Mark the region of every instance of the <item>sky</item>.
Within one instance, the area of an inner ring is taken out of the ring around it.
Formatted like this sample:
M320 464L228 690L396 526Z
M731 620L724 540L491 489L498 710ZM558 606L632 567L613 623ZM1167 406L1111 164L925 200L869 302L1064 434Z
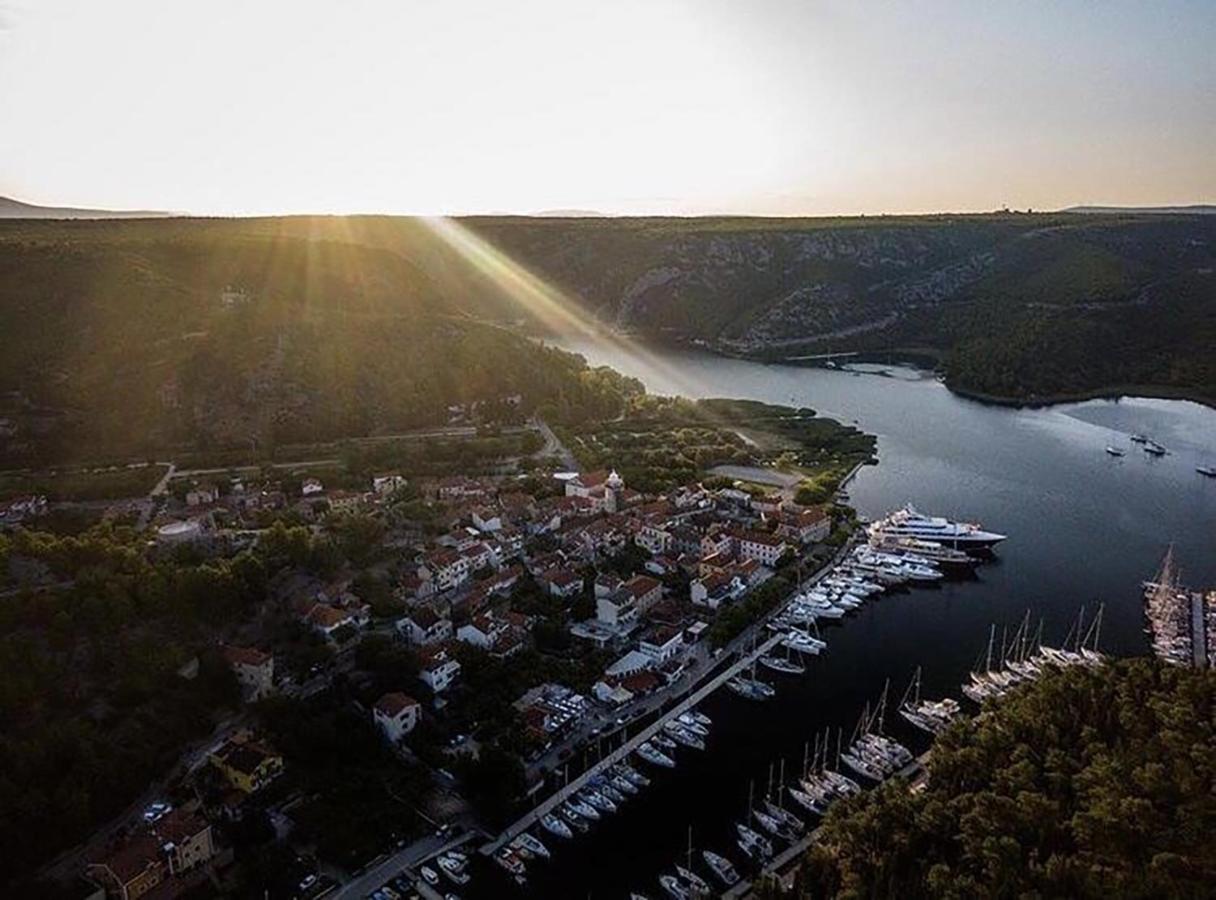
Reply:
M1059 208L1082 203L1129 205L1216 202L1216 0L937 2L778 0L241 0L0 0L0 194L47 205L158 209L207 214L386 212L428 215L573 209L606 213L812 215Z

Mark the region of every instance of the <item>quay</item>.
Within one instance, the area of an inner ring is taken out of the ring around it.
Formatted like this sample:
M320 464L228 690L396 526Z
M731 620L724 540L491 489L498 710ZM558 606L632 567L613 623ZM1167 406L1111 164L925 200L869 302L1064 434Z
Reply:
M494 854L559 806L605 770L628 758L638 747L656 734L671 719L691 709L737 674L747 668L779 643L782 637L779 633L772 636L749 652L743 653L729 666L683 698L646 728L604 757L510 825L496 837L479 848L480 853L489 856ZM855 539L850 539L803 584L814 584L829 571L852 549ZM770 613L762 617L735 639L735 644L744 641L748 634L763 628L766 622L785 606L785 602L776 605Z
M700 687L682 699L648 726L604 757L511 825L494 840L482 846L479 851L489 856L512 841L521 833L539 822L542 817L555 809L606 769L628 758L638 747L659 732L667 722L694 707L716 690L778 644L783 636L777 633L751 651L744 654Z
M1206 632L1205 611L1205 596L1201 591L1191 592L1190 601L1191 625L1191 637L1193 664L1195 668L1204 668L1208 665L1207 654L1207 647L1208 641Z
M724 898L743 900L752 896L751 892L755 883L769 877L777 877L784 888L792 887L793 877L798 870L801 858L810 847L819 840L822 825L811 830L801 839L774 856L772 860L762 869L756 879L750 880L744 879L723 894ZM897 772L891 777L910 779L909 789L915 789L923 779L925 772L925 765L930 755L928 751Z

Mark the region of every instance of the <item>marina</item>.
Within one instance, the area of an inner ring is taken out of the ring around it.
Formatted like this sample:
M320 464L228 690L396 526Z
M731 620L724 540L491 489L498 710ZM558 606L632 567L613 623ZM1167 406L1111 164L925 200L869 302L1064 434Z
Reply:
M849 503L874 522L911 501L918 510L991 525L1010 537L973 565L938 565L944 577L934 582L879 583L878 575L854 575L883 589L851 610L812 599L809 580L801 592L811 610L786 609L805 620L798 625L829 643L827 651L789 656L806 666L806 675L787 675L758 665L757 678L774 688L774 695L760 702L718 689L696 706L714 721L705 751L679 749L672 770L633 763L653 780L642 796L559 846L550 860L529 866L527 888L509 896L568 898L573 890L593 898L662 897L659 875L677 876L673 862L686 859L688 823L695 822L693 866L714 886L718 885L699 857L703 849L730 859L742 877L729 896L743 896L759 872L784 875L812 839L816 811L801 806L797 794L813 807L826 808L802 789L800 774L805 744L827 744L833 772L838 733L846 743L866 703L874 703L890 678L888 734L919 757L927 750L932 735L900 714L902 695L919 666L921 703L958 698L971 670L982 670L993 622L1008 623L1005 645L1030 609L1032 645L1040 627L1059 649L1076 647L1072 631L1082 602L1090 623L1102 599L1101 651L1118 656L1148 652L1139 583L1155 569L1171 539L1195 583L1216 583L1216 561L1209 552L1216 494L1195 471L1216 444L1216 413L1184 402L1151 400L1095 401L1031 411L992 407L960 399L927 377L868 378L675 352L662 354L665 372L632 371L626 361L588 353L593 362L612 364L644 379L652 390L707 396L743 396L778 403L798 402L880 434L878 467L862 467L849 484ZM763 787L770 767L786 760L786 808L808 822L807 834L789 848L754 824L748 832L773 847L761 869L738 847L750 780ZM1168 456L1108 461L1101 447L1126 445L1134 432L1149 434L1172 451ZM506 896L495 870L490 881L459 892L469 900ZM606 858L623 860L587 884L587 868ZM910 426L928 418L936 423L931 433ZM993 656L1000 659L1001 625L997 624ZM944 461L941 445L963 448Z

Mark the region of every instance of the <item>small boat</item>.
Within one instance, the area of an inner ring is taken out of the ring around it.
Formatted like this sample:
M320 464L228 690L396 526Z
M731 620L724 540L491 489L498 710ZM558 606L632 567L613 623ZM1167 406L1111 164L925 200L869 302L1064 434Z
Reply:
M756 679L737 676L727 681L727 686L733 691L743 697L754 700L766 700L774 696L775 690L769 685Z
M569 839L573 838L573 833L567 824L554 814L550 813L541 817L541 825L548 831L558 837Z
M1125 456L1125 450L1108 445L1104 448L1106 453L1114 457L1121 457Z
M673 721L665 723L664 728L674 739L679 744L693 749L704 750L706 745L703 740L697 735L688 730L678 723Z
M593 821L598 821L601 817L600 812L593 806L589 804L579 797L573 797L567 800L567 805L582 818Z
M1148 439L1143 445L1143 449L1148 453L1155 456L1162 456L1168 454L1166 448L1156 442Z
M675 761L648 742L638 746L636 753L643 760L654 765L667 768L675 768Z
M670 738L660 733L657 733L651 737L651 742L666 751L672 751L676 749L677 743Z
M750 858L757 861L764 861L773 855L773 845L764 837L744 824L737 823L736 828L738 836L738 844L741 850Z
M662 875L659 879L660 885L665 893L674 900L692 900L693 895L676 876L668 875Z
M639 787L632 781L628 778L622 775L614 775L610 783L615 790L623 795L635 795L639 793Z
M590 827L590 821L580 814L567 803L561 809L561 814L570 825L582 832L588 831Z
M622 762L617 764L614 770L619 774L639 788L648 786L651 782L647 776L635 769L626 762Z
M1129 439L1132 443L1144 444L1148 441L1147 437L1142 434L1137 433L1131 435Z
M694 872L687 868L677 865L676 870L678 875L681 880L687 887L693 896L707 897L711 896L713 892L709 884L702 878Z
M826 813L826 804L809 793L794 787L788 785L787 790L793 800L808 813L821 816Z
M759 810L753 810L752 814L757 823L767 832L788 842L793 842L797 839L797 835L784 821Z
M612 813L617 811L617 807L615 803L599 791L592 789L586 789L580 793L578 797L596 809L604 813Z
M759 661L761 665L774 671L785 674L800 675L806 673L806 667L802 664L785 657L771 655L761 656Z
M805 831L805 823L794 814L786 810L778 804L766 798L763 802L763 804L768 814L782 822L794 832L799 833Z
M505 848L495 855L494 859L500 866L513 875L520 876L524 874L526 870L525 864L515 852L508 848Z
M460 885L468 884L470 877L465 870L465 864L446 853L437 858L436 862L442 874L455 884Z
M712 720L706 715L694 710L689 712L689 713L698 723L707 728L712 725Z
M711 851L705 850L701 854L707 866L726 887L731 887L738 883L740 879L739 874L732 863L726 858Z
M1200 474L1209 477L1216 478L1216 467L1208 466L1197 466L1196 471Z
M548 859L551 855L549 849L538 838L527 832L522 832L512 843L512 847L525 850L534 857Z
M708 736L709 732L708 728L689 713L683 713L677 717L677 721L686 729L703 737Z

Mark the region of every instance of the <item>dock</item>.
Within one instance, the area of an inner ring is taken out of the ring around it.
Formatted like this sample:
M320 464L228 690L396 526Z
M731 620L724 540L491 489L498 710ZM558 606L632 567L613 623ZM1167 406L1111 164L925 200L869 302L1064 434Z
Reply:
M792 877L798 868L798 863L809 848L818 841L822 830L822 825L811 830L801 839L774 856L753 880L744 879L723 894L723 898L747 898L751 896L753 885L767 877L776 877L787 887L786 880L792 882ZM914 787L924 774L927 761L930 755L928 751L897 772L892 777L910 780L909 788Z
M667 722L693 708L708 696L745 669L749 669L759 657L767 653L781 641L783 635L775 634L728 666L701 686L683 698L651 724L607 755L511 825L494 840L482 846L479 851L490 856L515 839L520 834L538 823L541 818L554 810L605 770L628 758L638 747L659 732Z

